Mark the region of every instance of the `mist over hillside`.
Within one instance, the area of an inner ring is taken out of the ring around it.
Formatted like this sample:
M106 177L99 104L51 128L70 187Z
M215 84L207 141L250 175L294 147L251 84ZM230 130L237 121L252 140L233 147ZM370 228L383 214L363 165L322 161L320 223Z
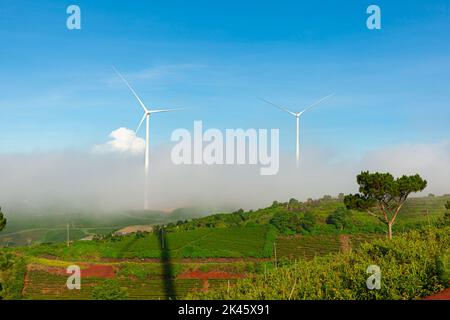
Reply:
M326 194L334 195L358 191L354 176L362 170L388 171L395 175L420 173L428 182L428 186L423 193L450 194L450 167L450 141L428 145L401 145L367 152L358 159L346 159L331 150L305 147L302 151L301 168L295 169L292 154L281 154L279 174L271 176L263 176L259 174L260 165L223 165L207 166L185 165L175 166L170 161L170 149L166 147L153 150L150 165L150 203L152 209L168 212L176 208L190 206L207 207L213 210L241 208L247 209L263 207L275 200L318 198ZM140 210L143 205L143 163L141 154L96 153L84 151L64 151L60 152L39 152L27 154L0 155L0 203L5 212L24 212L38 214L50 212L65 213L112 213L124 210Z

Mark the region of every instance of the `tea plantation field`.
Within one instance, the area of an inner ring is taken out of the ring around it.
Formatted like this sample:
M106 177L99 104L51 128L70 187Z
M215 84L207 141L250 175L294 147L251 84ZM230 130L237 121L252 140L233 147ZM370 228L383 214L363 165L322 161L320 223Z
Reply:
M272 246L276 233L270 225L259 226L227 228L215 228L211 229L205 228L179 232L164 233L162 237L158 234L132 235L121 237L117 239L113 238L95 241L76 241L69 247L63 244L45 245L26 247L17 250L36 256L46 255L66 259L95 261L104 258L118 259L147 258L160 258L163 254L170 258L197 258L220 257L228 258L243 257L270 257L272 253Z

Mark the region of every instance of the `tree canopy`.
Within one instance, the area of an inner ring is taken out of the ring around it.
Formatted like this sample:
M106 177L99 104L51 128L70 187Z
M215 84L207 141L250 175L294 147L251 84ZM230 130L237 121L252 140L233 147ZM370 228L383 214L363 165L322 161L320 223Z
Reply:
M357 182L359 185L359 193L345 196L344 203L348 209L355 209L361 211L365 211L375 216L388 226L388 233L390 240L392 237L392 228L401 209L411 193L421 191L425 189L427 185L427 181L417 174L410 176L403 175L399 178L395 179L391 173L371 173L366 171L360 173L357 177Z
M5 219L4 216L1 210L1 206L0 209L0 231L3 230L6 225L7 219L6 221L6 217Z

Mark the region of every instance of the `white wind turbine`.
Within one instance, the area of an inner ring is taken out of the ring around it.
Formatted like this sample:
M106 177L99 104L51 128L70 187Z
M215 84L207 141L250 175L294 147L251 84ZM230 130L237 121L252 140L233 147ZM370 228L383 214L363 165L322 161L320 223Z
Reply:
M265 102L270 104L281 110L286 112L290 114L296 118L296 160L297 168L299 165L300 152L299 129L299 122L300 116L301 116L307 111L318 104L325 100L334 95L335 94L331 94L329 95L324 97L305 108L303 111L295 113L283 107L277 105L271 102L264 99L260 99Z
M144 120L146 120L146 128L145 151L145 192L144 209L148 210L148 182L149 160L149 123L150 115L154 113L168 112L173 111L182 110L185 108L167 109L154 109L152 110L147 107L142 100L128 82L117 70L114 66L113 69L117 74L123 81L127 86L136 98L143 109L144 113L140 122L136 130L136 135Z

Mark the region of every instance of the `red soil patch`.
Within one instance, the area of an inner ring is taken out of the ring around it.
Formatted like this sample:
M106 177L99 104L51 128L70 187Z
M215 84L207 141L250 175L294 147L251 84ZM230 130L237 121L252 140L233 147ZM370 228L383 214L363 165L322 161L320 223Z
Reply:
M113 267L109 265L90 265L85 269L81 268L81 276L84 277L109 278L114 278L115 276L115 272Z
M436 294L429 296L426 297L422 300L450 300L450 288L448 288Z
M245 278L246 276L245 274L227 273L229 272L219 271L210 271L206 272L198 271L189 271L181 274L176 278L181 279L201 279L205 280L212 279L232 279Z
M115 271L113 267L109 265L84 264L83 264L78 264L81 269L81 277L111 278L115 278ZM68 276L70 275L66 272L66 268L60 267L53 267L34 264L28 265L28 271L42 271L47 272L53 274L64 276Z

